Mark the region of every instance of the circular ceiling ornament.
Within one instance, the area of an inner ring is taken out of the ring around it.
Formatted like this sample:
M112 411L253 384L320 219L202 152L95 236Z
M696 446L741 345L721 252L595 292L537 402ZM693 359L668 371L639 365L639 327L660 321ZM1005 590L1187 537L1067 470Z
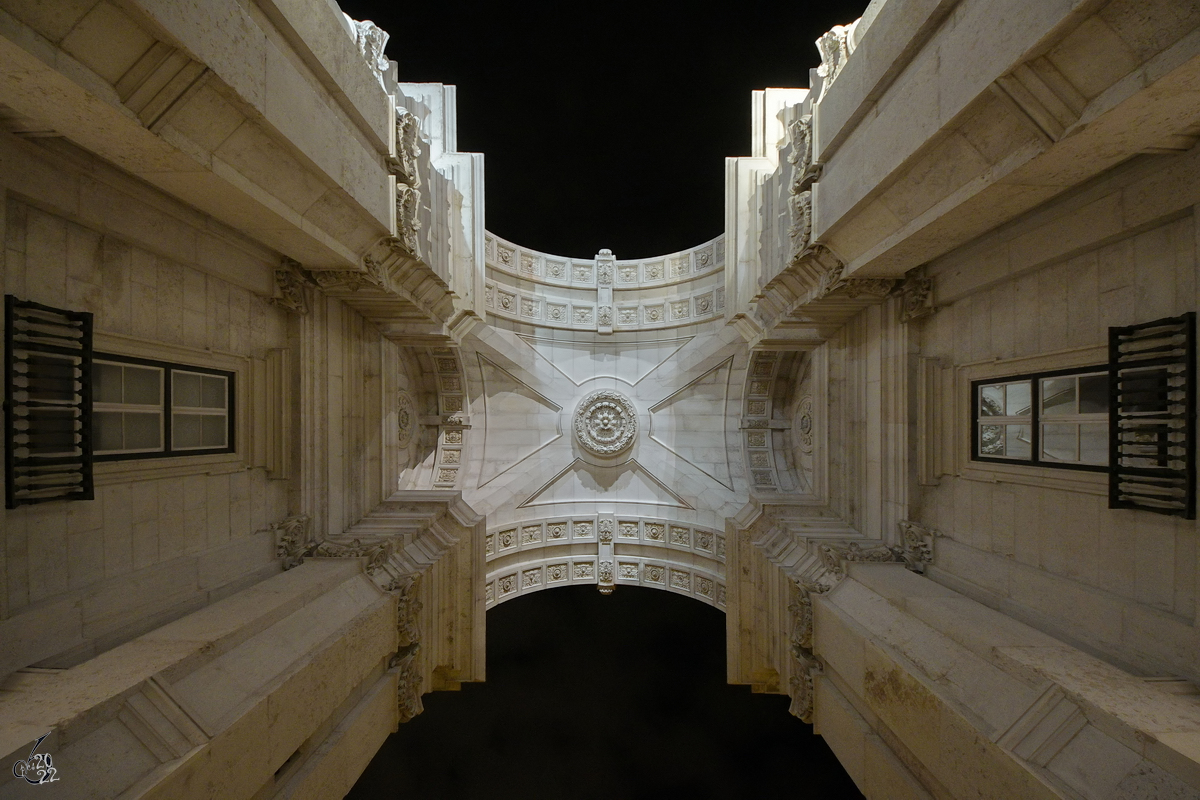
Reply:
M637 433L637 418L635 409L631 401L622 394L611 390L600 390L591 393L584 397L577 407L574 415L573 424L576 439L583 448L596 455L609 456L619 453L631 445Z

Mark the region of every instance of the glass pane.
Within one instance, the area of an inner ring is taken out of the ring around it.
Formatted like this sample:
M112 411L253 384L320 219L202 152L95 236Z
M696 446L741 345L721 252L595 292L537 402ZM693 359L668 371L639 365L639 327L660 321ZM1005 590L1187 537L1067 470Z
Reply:
M127 366L123 368L125 373L124 402L129 403L157 405L161 405L161 370L154 368Z
M123 449L122 416L121 412L94 412L93 417L93 449L97 452Z
M210 415L202 417L202 444L207 447L222 447L226 446L227 419L223 416Z
M1068 415L1076 413L1076 377L1062 377L1058 378L1042 379L1041 384L1042 407L1044 415Z
M980 416L999 416L1003 415L1003 385L986 385L980 387Z
M125 450L156 450L161 449L161 413L144 413L126 412L124 416L125 434Z
M94 402L115 403L122 403L122 367L110 364L98 363L93 366L93 398Z
M1007 401L1005 414L1009 416L1028 416L1031 412L1031 382L1022 382L1006 385Z
M1027 459L1031 458L1032 449L1031 442L1031 428L1027 425L1005 425L1005 455L1012 458Z
M1043 424L1041 442L1042 458L1048 461L1057 461L1074 462L1078 460L1077 451L1077 443L1078 425L1065 423Z
M198 415L174 414L172 431L173 441L173 449L193 448L202 446L202 417Z
M204 376L202 380L202 399L201 406L205 408L225 408L226 394L226 379L222 377Z
M979 455L988 456L1004 456L1003 426L993 425L980 425Z
M177 407L200 407L202 400L202 376L196 374L179 372L173 372L173 389L172 406Z
M1079 413L1107 413L1109 406L1109 387L1107 375L1094 375L1079 378Z
M1104 424L1085 424L1080 426L1080 461L1084 463L1104 465L1108 463L1108 426Z

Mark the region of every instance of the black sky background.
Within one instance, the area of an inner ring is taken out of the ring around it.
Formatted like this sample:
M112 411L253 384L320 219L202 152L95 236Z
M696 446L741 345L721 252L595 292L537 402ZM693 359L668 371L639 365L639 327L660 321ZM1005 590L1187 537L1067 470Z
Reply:
M767 87L803 87L820 60L814 42L824 31L859 17L868 0L713 5L636 3L413 3L343 0L342 7L352 18L372 20L391 35L387 50L404 82L438 82L457 85L458 149L485 154L487 229L507 239L544 252L586 259L606 246L620 258L641 258L689 248L722 233L725 157L750 155L750 92ZM455 798L768 798L861 798L822 739L787 711L787 697L750 694L749 688L725 684L725 615L712 607L665 592L621 586L607 598L590 586L547 590L507 602L487 613L487 682L425 697L425 712L387 740L349 797L451 800Z

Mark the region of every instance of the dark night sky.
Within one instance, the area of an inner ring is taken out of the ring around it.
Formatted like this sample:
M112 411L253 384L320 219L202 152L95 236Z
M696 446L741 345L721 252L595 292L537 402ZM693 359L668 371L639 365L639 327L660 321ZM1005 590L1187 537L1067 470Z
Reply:
M386 3L379 0L344 0L341 7L355 19L370 19L392 35L386 52L399 63L400 81L454 83L458 88L458 149L485 153L487 229L518 244L561 255L589 258L606 246L620 258L640 258L689 248L718 235L723 227L724 157L750 155L750 91L770 87L803 87L820 59L814 42L824 31L859 17L868 0L843 0L713 6L643 2L510 3Z
M646 588L620 586L607 598L591 586L546 590L506 602L488 612L488 681L464 686L461 692L425 695L425 711L388 739L348 798L404 798L408 800L563 800L606 800L742 798L808 798L826 800L861 797L824 742L788 712L787 697L752 694L749 687L725 684L725 614L685 596Z
M750 91L763 88L805 86L820 57L813 42L827 29L859 17L868 0L844 0L708 7L646 3L384 3L379 0L343 0L341 7L355 19L370 19L392 35L387 49L405 82L433 81L458 85L458 149L485 153L487 229L520 244L560 255L588 258L605 246L621 258L645 257L688 248L720 234L723 226L724 157L750 154ZM488 614L488 682L425 697L426 712L390 738L349 797L360 798L656 798L860 797L821 739L787 712L788 700L724 684L724 614L695 601L655 590L620 587L608 598L591 588L554 589L505 603Z

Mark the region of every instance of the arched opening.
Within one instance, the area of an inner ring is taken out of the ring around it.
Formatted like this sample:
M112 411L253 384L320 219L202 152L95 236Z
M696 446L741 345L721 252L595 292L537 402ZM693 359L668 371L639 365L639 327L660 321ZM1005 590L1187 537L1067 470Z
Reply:
M560 798L769 797L860 798L860 794L822 738L788 712L788 697L751 694L750 688L725 684L725 616L718 608L669 592L621 585L608 597L588 586L569 586L516 598L488 612L488 682L463 685L462 692L425 695L425 711L387 739L348 798Z

